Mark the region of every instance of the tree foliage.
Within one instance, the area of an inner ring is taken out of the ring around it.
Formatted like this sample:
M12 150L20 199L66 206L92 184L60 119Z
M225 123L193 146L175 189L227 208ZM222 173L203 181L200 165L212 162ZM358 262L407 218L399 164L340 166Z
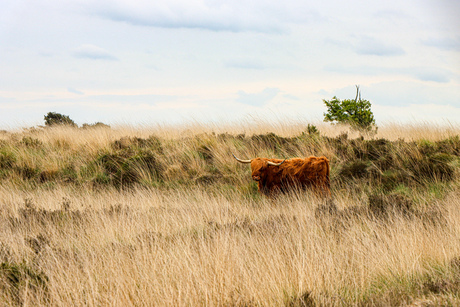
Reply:
M342 101L335 96L330 100L323 100L327 108L327 112L324 113L324 122L334 122L348 124L353 128L362 131L371 131L376 128L374 116L371 110L371 103L367 100L361 99L361 94L358 86L356 86L357 90L356 97L355 99L346 99Z
M54 112L49 112L48 114L44 116L45 124L47 126L62 125L66 125L75 127L77 126L73 120L69 118L69 116Z

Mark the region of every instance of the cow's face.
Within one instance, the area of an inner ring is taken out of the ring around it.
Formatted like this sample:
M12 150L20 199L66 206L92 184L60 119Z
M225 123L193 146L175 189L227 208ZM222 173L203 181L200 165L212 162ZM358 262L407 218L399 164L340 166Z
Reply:
M252 176L253 180L258 181L264 180L265 179L267 170L269 166L267 162L267 161L264 160L260 158L256 158L251 162Z

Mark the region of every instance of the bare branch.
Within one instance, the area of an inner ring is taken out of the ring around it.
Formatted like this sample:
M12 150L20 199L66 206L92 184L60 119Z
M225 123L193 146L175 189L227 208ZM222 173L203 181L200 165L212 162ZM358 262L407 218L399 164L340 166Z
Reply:
M359 91L359 85L355 85L357 90L355 101L356 103L358 100L358 94L359 96L360 101L361 99Z

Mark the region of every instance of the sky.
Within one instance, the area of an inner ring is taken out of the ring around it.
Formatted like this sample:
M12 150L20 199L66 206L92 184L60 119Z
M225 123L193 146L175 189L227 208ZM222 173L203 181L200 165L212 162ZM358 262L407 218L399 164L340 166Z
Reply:
M47 112L57 112L71 117L77 124L101 122L112 124L149 125L179 123L189 121L207 122L236 121L243 119L322 121L326 110L323 99L354 99L359 84L362 98L370 101L377 124L415 122L460 123L460 4L458 0L361 1L235 0L0 0L0 129L43 125Z

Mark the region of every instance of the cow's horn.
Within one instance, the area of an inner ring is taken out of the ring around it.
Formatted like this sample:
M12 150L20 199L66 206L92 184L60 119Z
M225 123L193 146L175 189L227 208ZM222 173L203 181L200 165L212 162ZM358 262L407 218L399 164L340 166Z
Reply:
M275 166L279 166L285 162L286 160L285 158L283 161L279 163L275 163L270 161L267 161L268 165Z
M232 152L233 157L239 162L244 163L250 163L253 161L251 160L244 160L237 158Z

